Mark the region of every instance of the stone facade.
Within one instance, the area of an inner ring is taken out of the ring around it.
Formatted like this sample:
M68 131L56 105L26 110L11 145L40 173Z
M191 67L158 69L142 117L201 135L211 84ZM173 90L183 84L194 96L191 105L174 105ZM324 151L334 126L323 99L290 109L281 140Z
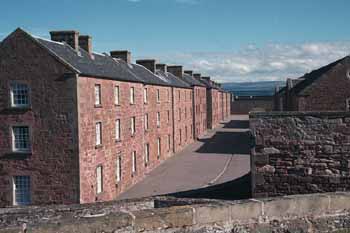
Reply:
M255 147L252 151L251 161L252 165L252 192L254 197L263 197L296 194L323 192L329 192L350 190L350 175L349 171L350 157L350 113L342 112L298 112L288 113L277 112L273 113L254 113L250 115L250 126L252 131L255 136Z
M67 76L68 69L51 56L42 48L31 40L25 32L18 30L0 44L0 54L0 139L0 206L13 205L13 176L30 176L31 195L32 203L36 204L69 203L79 203L79 164L77 135L78 131L77 86L76 75ZM14 81L24 82L30 86L30 107L20 109L12 108L10 104L9 91L10 84ZM30 150L25 153L15 153L12 149L13 145L11 127L16 125L29 126L31 145Z
M0 159L0 207L14 205L14 176L25 176L30 178L29 188L30 204L56 204L87 203L113 200L122 192L141 180L162 162L194 141L195 131L200 135L205 134L207 123L207 105L214 104L206 101L206 89L202 87L182 88L169 85L157 85L138 80L133 71L120 70L128 73L137 81L134 81L81 74L71 65L49 50L34 37L19 28L0 44L0 120L4 123L0 125ZM18 108L11 107L10 86L14 80L29 85L29 106ZM13 144L12 126L28 126L30 150L24 153L14 152ZM76 47L78 32L68 31L62 36ZM101 144L97 145L96 124L101 123ZM96 105L96 85L100 86L100 95L101 103ZM120 121L120 139L116 138L117 119ZM115 87L119 87L119 104L115 102ZM131 133L131 118L135 118L135 134ZM130 100L130 91L132 87L134 91L134 104ZM88 51L91 46L91 37L85 36L89 40L85 47ZM89 50L89 62L94 62L94 54ZM64 43L50 42L52 44L66 48ZM149 155L146 162L146 144L149 144ZM144 100L144 89L147 89L147 104ZM74 53L82 55L79 48L75 48ZM146 114L148 114L148 127L145 129ZM100 173L102 177L101 187L98 187ZM118 62L110 56L108 62ZM126 54L126 61L130 61L130 54ZM215 103L215 112L217 112L217 103ZM160 124L156 125L158 116ZM55 32L56 37L60 32ZM194 95L197 90L198 96ZM157 97L159 92L159 102Z

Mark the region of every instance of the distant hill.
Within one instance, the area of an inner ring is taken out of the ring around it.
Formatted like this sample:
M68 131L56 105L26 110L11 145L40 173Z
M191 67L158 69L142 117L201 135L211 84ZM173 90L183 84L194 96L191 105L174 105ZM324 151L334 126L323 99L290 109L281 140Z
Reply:
M234 83L236 82L228 83L223 83L222 86L225 90L233 92L235 95L240 96L270 96L274 94L276 85L277 86L281 87L285 86L285 82L283 81L265 81L261 82L246 82Z

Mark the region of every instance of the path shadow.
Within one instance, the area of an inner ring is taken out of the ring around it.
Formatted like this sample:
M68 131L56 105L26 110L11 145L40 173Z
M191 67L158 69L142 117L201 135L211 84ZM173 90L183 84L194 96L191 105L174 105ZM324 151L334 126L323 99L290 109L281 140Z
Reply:
M201 147L196 150L197 153L202 153L225 154L250 154L250 146L249 142L250 138L248 132L216 132L213 137L209 138L201 139L198 141L205 143Z
M247 120L232 120L229 122L224 124L223 128L240 129L248 129L249 127L249 121Z
M196 198L209 199L232 200L238 200L251 198L251 172L241 177L231 181L224 183L199 189L197 189L181 192L167 194L166 196L170 196L178 198Z

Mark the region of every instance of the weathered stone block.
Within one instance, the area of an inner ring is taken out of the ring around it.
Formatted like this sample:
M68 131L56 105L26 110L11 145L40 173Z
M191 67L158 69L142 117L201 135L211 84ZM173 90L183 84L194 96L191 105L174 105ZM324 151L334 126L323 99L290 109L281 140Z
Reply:
M238 204L231 205L230 214L231 212L231 220L234 222L246 223L253 222L257 222L258 221L260 216L262 216L262 203L259 201L253 200L252 200Z
M194 207L195 217L195 223L198 224L207 224L212 223L227 222L231 221L231 206L229 205L221 205L217 206L196 206Z

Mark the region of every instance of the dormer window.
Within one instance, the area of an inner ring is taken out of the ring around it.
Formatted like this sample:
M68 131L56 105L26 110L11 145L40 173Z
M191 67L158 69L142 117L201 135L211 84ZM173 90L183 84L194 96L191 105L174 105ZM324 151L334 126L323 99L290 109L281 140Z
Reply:
M29 88L27 84L15 82L13 83L12 83L10 87L11 101L11 107L18 108L24 108L29 107L30 102L29 93Z

